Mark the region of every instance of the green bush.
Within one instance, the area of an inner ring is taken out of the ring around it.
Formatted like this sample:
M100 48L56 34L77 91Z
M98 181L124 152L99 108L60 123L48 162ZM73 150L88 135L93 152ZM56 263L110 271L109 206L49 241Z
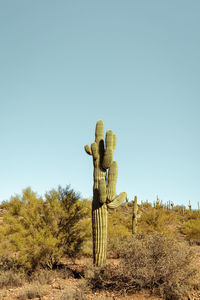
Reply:
M74 256L80 252L84 237L79 222L85 214L84 207L78 199L78 195L67 187L63 190L60 186L57 190L52 190L46 194L44 200L35 193L30 188L24 189L22 196L17 195L11 198L6 212L3 216L3 223L1 223L0 230L1 243L0 248L0 261L5 268L19 269L23 269L30 272L41 266L51 268L58 263L58 262L63 255Z
M198 242L196 243L200 243L200 219L192 219L186 222L182 225L182 231L186 236L188 240Z
M140 219L138 221L138 232L153 232L168 233L171 231L173 231L171 227L173 223L177 225L177 217L175 213L159 208L157 209L149 207L149 208L142 211Z
M121 213L120 209L122 209L123 207L119 209L115 210L109 211L109 216L108 223L109 221L108 232L108 256L112 257L113 258L118 258L119 256L118 250L122 242L127 239L127 238L131 233L131 217L129 218L125 215Z

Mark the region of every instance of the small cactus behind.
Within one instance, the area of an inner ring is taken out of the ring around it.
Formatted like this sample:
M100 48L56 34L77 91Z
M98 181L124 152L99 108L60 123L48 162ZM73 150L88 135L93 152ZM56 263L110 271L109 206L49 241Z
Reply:
M132 234L135 234L137 231L137 215L138 209L137 200L137 196L134 197L133 208L132 223Z
M173 200L171 203L171 208L173 211L174 205Z
M189 205L188 206L190 212L192 209L191 203L189 199Z
M157 195L156 204L156 208L159 208L160 206L160 200Z

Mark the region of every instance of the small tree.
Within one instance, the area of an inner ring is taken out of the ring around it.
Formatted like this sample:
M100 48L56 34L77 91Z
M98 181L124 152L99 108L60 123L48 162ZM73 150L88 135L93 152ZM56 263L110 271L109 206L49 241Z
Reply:
M45 201L29 188L25 189L21 196L17 195L11 198L7 211L3 217L3 222L0 228L1 241L0 250L0 260L4 263L4 267L8 267L24 269L30 272L40 266L51 268L57 263L63 255L75 255L80 251L83 240L83 234L81 234L81 229L79 225L79 220L84 216L84 210L81 204L78 200L78 195L67 186L64 190L60 187L56 190L52 190L45 195Z

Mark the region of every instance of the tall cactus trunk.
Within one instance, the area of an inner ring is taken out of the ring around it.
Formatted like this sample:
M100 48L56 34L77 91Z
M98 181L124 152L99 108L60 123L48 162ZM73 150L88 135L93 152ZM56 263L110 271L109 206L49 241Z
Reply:
M92 216L93 245L93 261L96 266L102 266L106 262L107 242L107 222L108 208L115 208L122 204L126 197L126 193L122 193L116 197L117 166L117 163L113 159L113 152L115 148L116 144L116 137L110 129L106 133L105 146L104 143L104 124L102 120L99 120L96 125L95 136L95 141L91 145L91 147L88 145L85 146L85 152L93 157L94 172L93 173L94 180L93 191Z
M93 241L93 263L98 266L100 266L104 265L106 261L107 243L107 214L108 216L107 208L106 204L101 204L98 202L93 200L92 207L92 221Z

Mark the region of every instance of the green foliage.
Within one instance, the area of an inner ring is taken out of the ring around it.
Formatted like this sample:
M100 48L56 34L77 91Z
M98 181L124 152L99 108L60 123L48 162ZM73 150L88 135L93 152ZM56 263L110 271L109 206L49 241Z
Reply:
M186 210L184 214L184 220L185 222L189 220L200 219L200 211L198 210Z
M80 251L83 240L83 235L79 223L80 219L85 215L84 209L78 199L78 195L67 187L65 190L59 187L58 190L52 190L46 194L44 200L35 193L30 188L24 189L22 196L17 195L11 198L7 211L3 216L3 222L0 227L0 235L1 239L0 252L0 260L5 268L23 269L27 271L33 271L39 266L52 268L60 259L64 255L74 256Z
M146 201L146 202L141 201L141 203L140 207L145 208L152 208L152 204Z
M131 218L127 218L127 215L125 215L121 213L121 209L116 209L118 210L113 210L109 212L109 216L108 239L109 239L108 248L109 255L112 257L119 257L119 253L118 250L122 242L127 239L130 234L131 230Z
M141 232L152 232L154 231L159 232L163 232L167 233L173 229L171 228L170 228L173 223L177 223L177 217L175 214L161 208L153 208L149 207L148 209L143 210L141 214L141 218L139 220L138 231Z
M184 223L183 222L182 229L183 233L186 235L187 239L191 240L192 241L196 241L194 242L200 243L200 218L196 219L192 219Z

